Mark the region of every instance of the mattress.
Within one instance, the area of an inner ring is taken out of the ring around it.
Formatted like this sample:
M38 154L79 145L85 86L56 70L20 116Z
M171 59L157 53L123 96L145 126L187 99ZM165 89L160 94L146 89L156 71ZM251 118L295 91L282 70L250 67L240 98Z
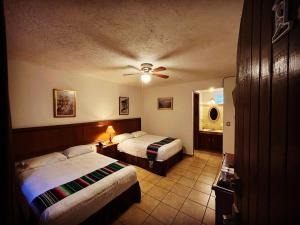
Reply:
M118 144L118 150L134 156L143 158L147 158L146 149L147 151L147 146L148 146L153 143L161 140L166 138L166 137L154 135L147 134L142 136L128 139ZM180 139L176 139L168 144L164 145L159 148L157 157L156 161L162 161L166 160L177 153L182 149L182 142Z
M134 166L128 166L120 170L85 188L65 198L48 208L40 215L39 224L53 224L58 225L63 224L74 225L82 222L87 218L98 211L108 203L133 185L137 180L136 172ZM19 179L22 192L24 195L29 205L35 197L51 189L67 182L71 181L116 161L116 160L94 152L92 152L46 166L33 169L28 169L19 173Z

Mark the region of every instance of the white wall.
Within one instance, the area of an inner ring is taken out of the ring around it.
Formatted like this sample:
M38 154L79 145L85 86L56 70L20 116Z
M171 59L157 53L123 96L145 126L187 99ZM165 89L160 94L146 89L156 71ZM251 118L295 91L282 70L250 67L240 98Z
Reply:
M11 60L9 63L9 81L10 101L12 121L13 128L66 124L110 119L142 117L142 129L148 132L160 135L177 137L182 139L187 154L193 154L193 91L207 89L211 87L218 88L222 86L222 79L217 79L187 83L164 86L142 88L116 84L92 77L84 76L64 71L51 69L49 67L33 64L28 62ZM73 118L53 118L53 102L52 89L55 88L77 90L77 116ZM224 96L224 123L229 120L232 126L228 127L224 126L224 152L231 152L234 148L234 111L231 94L235 84L234 79L225 79ZM127 116L119 116L118 100L119 96L129 96L130 100L130 114ZM174 101L173 110L157 110L157 97L173 97Z
M235 109L233 104L232 91L234 90L236 78L234 77L229 77L231 78L226 78L224 81L224 102L223 129L223 152L226 153L234 153L235 132ZM230 126L225 125L228 121L230 124Z
M160 135L177 137L182 139L184 147L186 148L185 152L188 154L193 154L193 91L197 90L206 89L212 87L219 88L222 84L222 79L215 79L211 80L201 81L173 85L153 87L145 88L143 92L144 96L144 109L142 119L142 129L148 132ZM157 110L157 97L174 97L173 110Z
M9 63L9 88L12 123L13 128L53 125L85 122L110 119L126 118L141 117L142 107L142 92L141 88L117 84L101 80L93 77L83 76L65 71L50 69L49 67L33 64L28 62L11 60ZM77 90L77 116L72 118L53 118L53 97L52 88L67 89ZM129 116L119 116L119 96L129 96Z

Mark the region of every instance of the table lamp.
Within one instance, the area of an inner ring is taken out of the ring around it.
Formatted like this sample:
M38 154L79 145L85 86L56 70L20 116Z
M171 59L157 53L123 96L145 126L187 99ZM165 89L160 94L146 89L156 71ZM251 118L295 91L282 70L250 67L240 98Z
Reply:
M112 142L112 135L115 134L115 131L112 126L108 126L106 132L108 135L109 133L109 144L113 143Z

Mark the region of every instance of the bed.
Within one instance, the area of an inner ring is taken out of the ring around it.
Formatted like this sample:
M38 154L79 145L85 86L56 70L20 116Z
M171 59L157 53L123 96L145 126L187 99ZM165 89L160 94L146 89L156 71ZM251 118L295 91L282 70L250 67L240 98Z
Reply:
M183 148L181 139L176 139L167 144L166 144L158 148L156 159L151 166L147 156L147 147L153 143L158 142L168 137L166 137L155 135L145 133L147 132L138 131L126 136L126 138L114 138L114 141L119 143L118 146L118 150L120 153L120 160L128 163L136 165L162 176L166 176L167 171L175 164L181 160L183 156Z
M33 204L38 196L49 190L57 187L68 182L73 181L100 168L105 168L109 165L118 163L116 160L94 152L90 152L71 157L64 160L59 160L45 165L29 168L18 168L18 179L25 202L24 208L27 208L29 212L28 224L66 224L70 225L74 224L92 224L96 221L100 224L110 223L115 214L121 213L117 209L125 208L133 202L139 202L141 194L139 185L137 179L135 168L129 165L117 170L94 183L64 198L47 208L41 213L33 213L37 211Z

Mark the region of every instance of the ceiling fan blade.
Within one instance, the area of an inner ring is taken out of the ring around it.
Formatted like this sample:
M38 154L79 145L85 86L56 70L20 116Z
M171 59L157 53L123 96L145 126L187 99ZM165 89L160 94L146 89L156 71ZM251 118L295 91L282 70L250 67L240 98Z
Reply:
M134 69L140 71L140 69L134 66L130 65L127 65L123 66L113 66L101 67L102 69L107 70L121 70L130 69Z
M152 75L162 78L166 79L170 77L169 76L164 74L156 73L152 73Z
M128 65L128 68L130 68L134 69L138 71L140 71L140 68L130 65Z
M160 67L155 68L151 71L156 72L167 70L166 69L166 67L164 67L160 66Z
M123 74L123 76L127 76L136 75L140 75L140 73L126 73L128 74Z

